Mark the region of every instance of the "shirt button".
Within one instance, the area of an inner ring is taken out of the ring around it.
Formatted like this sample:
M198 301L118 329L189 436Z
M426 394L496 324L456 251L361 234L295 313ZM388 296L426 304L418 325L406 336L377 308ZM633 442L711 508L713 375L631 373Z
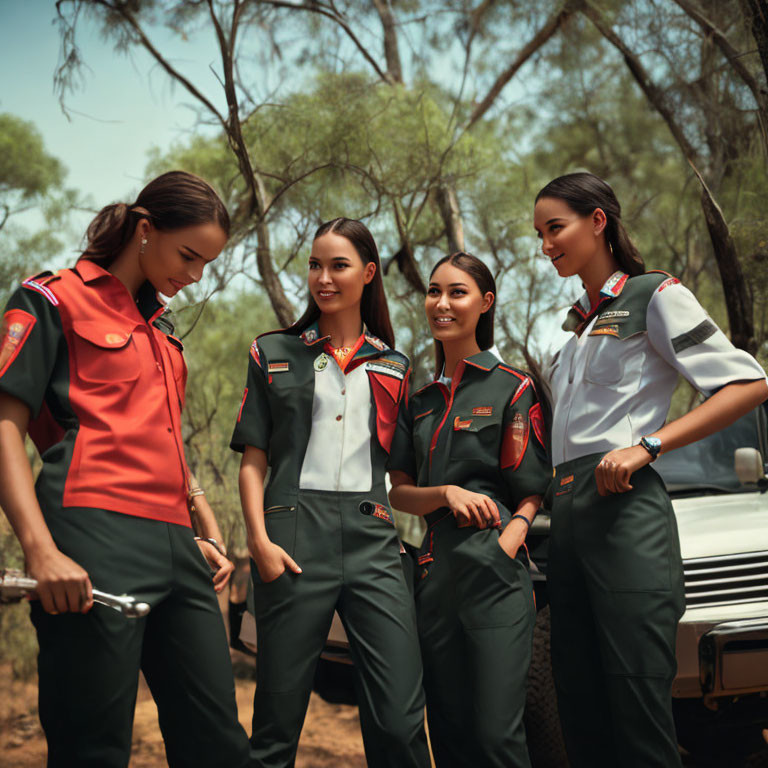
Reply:
M172 431L173 431L171 427L168 427L167 430L167 432L172 433Z
M341 421L342 419L342 415L337 415L336 420L337 421Z
M341 391L341 395L345 395L346 391L346 390L344 387Z

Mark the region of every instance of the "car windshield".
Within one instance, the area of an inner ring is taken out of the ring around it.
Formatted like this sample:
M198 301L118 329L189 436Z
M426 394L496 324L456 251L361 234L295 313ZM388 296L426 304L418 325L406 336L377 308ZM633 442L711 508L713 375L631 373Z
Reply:
M759 412L751 412L723 430L699 441L659 457L653 465L664 481L669 493L679 493L705 488L715 491L736 492L747 490L740 482L734 471L734 453L737 448L748 447L760 449Z

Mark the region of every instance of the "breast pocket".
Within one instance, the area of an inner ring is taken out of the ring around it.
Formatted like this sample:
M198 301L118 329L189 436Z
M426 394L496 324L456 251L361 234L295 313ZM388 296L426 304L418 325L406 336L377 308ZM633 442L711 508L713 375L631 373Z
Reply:
M121 328L111 327L108 323L100 321L77 321L73 323L74 339L74 348L73 352L77 374L83 381L95 383L107 383L132 381L138 378L140 371L140 362L132 331Z
M611 385L619 383L623 376L627 341L613 336L603 335L588 338L587 342L589 346L585 370L585 379L591 383L601 385Z
M472 460L487 461L489 457L498 457L501 444L501 416L490 417L480 416L470 414L465 416L457 415L453 416L453 421L448 424L452 431L450 454L451 458L462 460Z

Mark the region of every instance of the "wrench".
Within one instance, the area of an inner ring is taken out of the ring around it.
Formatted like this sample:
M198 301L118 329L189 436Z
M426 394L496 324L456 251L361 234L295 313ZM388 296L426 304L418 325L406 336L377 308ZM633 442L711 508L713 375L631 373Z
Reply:
M0 571L0 602L12 602L33 594L37 586L37 581L16 570L6 569ZM122 613L126 618L137 618L145 616L149 613L151 607L148 603L137 601L134 597L127 595L118 596L93 589L93 597L94 601L107 606Z

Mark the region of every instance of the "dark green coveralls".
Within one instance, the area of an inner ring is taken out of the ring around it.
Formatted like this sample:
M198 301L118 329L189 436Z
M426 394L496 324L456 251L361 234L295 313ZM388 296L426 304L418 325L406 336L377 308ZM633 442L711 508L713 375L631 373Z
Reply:
M552 488L552 520L547 579L551 606L553 668L564 735L571 768L670 768L681 765L671 709L671 685L676 672L675 651L677 623L685 608L682 565L675 516L662 481L650 464L632 474L632 491L601 497L597 492L594 470L606 452L634 445L663 426L679 374L708 394L733 381L765 377L753 357L734 347L679 280L661 272L630 277L618 271L603 286L599 303L592 309L586 296L572 308L563 328L576 333L550 363L550 381L553 397L552 455L556 468Z
M356 670L356 685L367 763L372 768L428 768L430 761L423 721L424 696L413 602L404 577L399 544L385 490L384 467L397 416L397 405L407 383L408 360L368 334L344 374L324 347L329 337L320 338L315 325L300 337L280 332L258 337L251 350L246 390L231 445L237 451L251 445L267 452L270 468L264 503L266 530L271 541L284 549L302 568L301 575L287 570L273 582L263 583L254 562L252 568L258 651L252 746L263 767L293 766L316 666L336 608L346 629ZM343 439L361 441L352 454L328 467L327 477L317 471L330 456L344 455ZM365 424L353 421L364 413Z
M459 527L447 507L427 515L428 528L416 570L416 600L431 743L437 768L526 768L530 765L522 722L535 616L532 586L523 547L514 560L498 544L500 532L524 497L544 493L552 476L543 445L543 419L531 380L486 351L468 358L457 366L450 389L438 381L426 386L402 406L387 468L406 473L421 487L450 484L490 496L497 503L502 520L500 528Z
M47 614L36 600L30 606L38 641L39 715L48 742L48 768L123 768L129 764L139 671L143 672L157 704L168 764L174 768L251 766L248 739L238 719L233 676L224 627L209 568L193 536L185 495L186 468L181 448L180 415L185 380L180 345L152 290L141 290L138 305L121 282L93 263L80 261L75 269L29 278L7 303L0 345L0 391L27 403L31 416L29 431L44 461L35 489L46 523L59 550L85 568L95 588L118 595L126 593L152 605L147 617L130 619L98 603L87 613Z

